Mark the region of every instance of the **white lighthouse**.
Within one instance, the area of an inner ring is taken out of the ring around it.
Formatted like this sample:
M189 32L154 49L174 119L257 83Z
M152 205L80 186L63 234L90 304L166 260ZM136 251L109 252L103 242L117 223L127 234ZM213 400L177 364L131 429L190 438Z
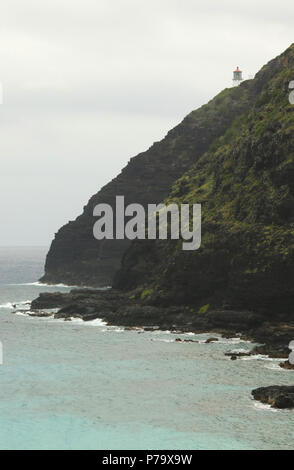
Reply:
M243 81L242 72L237 65L236 71L235 69L233 72L233 86L237 86Z

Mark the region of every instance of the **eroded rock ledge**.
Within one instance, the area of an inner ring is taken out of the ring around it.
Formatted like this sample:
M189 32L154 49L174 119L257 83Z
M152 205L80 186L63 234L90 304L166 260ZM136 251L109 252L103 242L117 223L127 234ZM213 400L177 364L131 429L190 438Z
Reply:
M37 315L45 309L59 309L54 317L67 319L77 317L87 321L99 318L111 324L128 327L152 327L156 326L162 329L199 332L216 332L228 336L240 335L245 339L249 339L262 344L262 346L257 346L252 352L256 354L264 354L279 358L288 358L289 353L288 344L294 337L294 322L282 315L275 315L275 319L271 321L268 317L248 311L226 310L222 309L212 310L202 313L193 306L181 305L162 306L153 301L143 298L141 290L134 291L126 293L112 289L107 290L85 289L74 289L68 293L41 293L39 297L32 302L31 309Z
M252 391L253 398L265 404L269 404L272 407L281 409L294 408L294 386L281 386L273 385L275 386L264 387L258 388Z

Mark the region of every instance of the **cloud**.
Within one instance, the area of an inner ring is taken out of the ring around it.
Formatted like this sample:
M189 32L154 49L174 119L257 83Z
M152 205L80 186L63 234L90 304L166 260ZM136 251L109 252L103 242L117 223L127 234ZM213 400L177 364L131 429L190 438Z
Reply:
M77 216L87 199L118 172L132 156L150 146L153 141L161 138L189 112L206 102L222 89L231 85L232 70L238 64L244 71L245 77L255 74L263 64L286 49L292 41L293 9L292 1L285 0L281 6L276 1L240 2L228 0L184 0L71 0L32 1L10 0L1 9L2 28L0 46L0 79L4 86L4 103L0 108L0 144L1 166L0 185L2 192L0 210L3 229L0 234L0 244L33 244L48 243L61 224ZM17 232L17 220L26 220L25 229ZM45 209L47 223L42 223Z

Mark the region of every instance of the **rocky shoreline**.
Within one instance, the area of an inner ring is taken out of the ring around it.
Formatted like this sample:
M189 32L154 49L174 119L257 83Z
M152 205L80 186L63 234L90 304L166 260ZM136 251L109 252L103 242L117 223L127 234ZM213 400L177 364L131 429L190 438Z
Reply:
M270 321L267 317L248 311L226 310L211 310L201 313L197 312L192 306L182 305L159 305L153 301L142 299L142 291L138 290L126 293L112 289L107 290L87 289L74 289L67 293L41 293L38 298L32 301L31 308L32 314L38 316L44 316L44 309L59 309L54 315L57 318L69 319L74 317L89 321L100 318L111 325L130 327L155 327L174 331L202 333L206 332L217 333L226 336L240 335L243 339L262 344L252 349L253 354L267 355L273 358L288 358L290 351L287 346L294 337L294 323L286 316L276 315L274 320Z
M245 339L263 344L254 349L255 354L263 354L278 358L287 358L290 352L288 345L294 337L294 322L286 315L276 315L274 321L263 315L248 311L218 309L205 312L200 312L189 305L160 305L155 300L145 299L140 289L129 292L124 292L113 289L106 290L90 289L74 289L67 293L41 293L38 298L32 301L31 308L35 315L40 311L46 309L59 309L54 318L65 318L76 317L88 322L99 317L108 323L120 326L137 327L147 326L186 332L190 331L199 333L214 332L226 335L240 335Z
M294 368L287 360L290 352L289 343L294 337L294 322L283 315L275 316L275 321L270 321L267 317L247 311L223 310L215 310L199 313L192 306L182 305L162 306L144 299L143 291L139 289L126 293L114 289L100 290L96 289L76 288L67 293L41 293L38 298L32 301L29 315L41 317L51 316L54 308L54 318L68 320L72 318L79 318L86 322L99 318L111 325L121 326L130 329L139 327L148 330L159 329L182 333L193 332L198 334L203 333L216 333L226 337L241 337L241 339L259 343L249 351L239 353L229 352L225 355L236 361L240 357L252 355L264 355L273 358L285 358L285 362L280 362L280 367L291 370ZM252 394L254 399L278 408L294 408L294 387L285 387L273 386L253 390ZM207 342L217 341L216 337L210 337ZM177 338L176 341L194 341Z

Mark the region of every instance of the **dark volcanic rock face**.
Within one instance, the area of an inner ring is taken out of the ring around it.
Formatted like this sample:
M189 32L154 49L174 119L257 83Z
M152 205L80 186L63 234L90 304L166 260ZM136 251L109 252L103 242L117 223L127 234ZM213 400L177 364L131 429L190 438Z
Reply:
M253 399L263 402L262 403L271 405L274 408L286 409L287 408L294 408L294 386L278 386L274 386L264 387L258 388L252 391Z
M218 139L193 167L174 184L165 203L202 203L202 240L200 249L195 251L182 251L182 240L135 240L124 256L122 266L115 278L114 287L127 290L143 285L150 296L163 305L184 303L194 305L198 311L211 309L236 310L248 310L266 315L270 321L276 320L279 314L285 314L293 318L294 293L293 287L294 269L294 119L294 106L289 103L289 81L294 79L294 44L286 52L266 65L257 75L250 86L259 90L252 108L234 122L224 135Z
M34 299L31 304L31 308L32 310L37 309L42 309L59 308L67 303L68 299L68 297L66 293L65 294L58 292L54 292L56 293L40 293L38 298Z
M168 195L171 185L192 166L209 147L214 139L222 135L240 113L249 109L256 89L251 89L250 82L246 81L239 87L225 90L205 106L190 114L160 142L156 143L148 150L131 159L128 164L119 175L93 196L85 207L82 215L62 227L55 236L47 257L44 276L41 281L52 283L65 283L71 285L103 286L112 284L113 276L120 266L122 256L131 243L127 240L108 240L96 241L93 236L93 225L97 219L93 217L93 207L100 203L106 203L115 208L115 196L125 196L125 204L136 202L145 206L152 203L160 203Z
M287 361L280 363L280 367L284 369L290 370L294 370L294 364L291 364L288 359Z
M112 323L123 325L154 325L198 331L218 331L241 332L263 344L270 345L271 353L278 357L287 357L287 346L294 337L293 315L294 293L293 287L294 269L294 106L289 103L289 81L294 79L294 44L286 52L263 67L254 80L245 82L238 88L225 90L207 105L192 113L161 142L153 145L148 151L134 158L121 174L90 200L83 213L75 222L70 222L58 232L47 257L45 281L81 284L109 284L122 259L121 267L115 276L113 292L80 294L80 298L69 297L58 314L63 317L77 315L85 319L100 317ZM125 195L126 203L138 202L143 204L161 202L173 184L165 203L202 203L202 244L198 251L186 252L181 249L182 240L136 240L129 247L127 241L95 241L92 234L94 219L92 215L93 207L100 202L114 205L115 195ZM190 169L174 182L183 171Z

